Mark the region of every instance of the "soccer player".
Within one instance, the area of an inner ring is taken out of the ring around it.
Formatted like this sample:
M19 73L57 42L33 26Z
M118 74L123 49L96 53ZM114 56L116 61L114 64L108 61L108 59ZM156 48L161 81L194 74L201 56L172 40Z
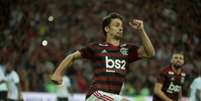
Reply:
M115 13L111 13L103 19L102 27L106 40L103 42L98 42L92 43L84 48L81 49L69 55L63 60L54 73L51 78L53 81L59 84L62 82L62 77L64 70L69 68L72 63L76 60L80 58L85 58L90 60L95 64L93 78L86 96L86 100L89 101L129 101L124 98L120 96L119 95L120 90L125 79L125 75L127 74L129 68L128 67L129 64L141 58L146 58L154 56L155 52L151 42L144 29L144 25L142 20L133 19L130 23L129 21L130 26L137 32L138 32L138 35L142 41L142 46L138 47L134 45L121 42L121 40L123 36L123 19L120 14Z
M6 80L8 87L8 101L18 101L22 100L22 98L20 88L20 84L19 86L20 79L18 74L13 68L11 64L12 63L7 62L9 63L6 63L5 68L6 66L5 72L6 76Z
M182 68L182 67L184 63L184 56L183 54L179 52L174 52L171 58L171 65L165 67L161 69L157 78L157 82L155 84L154 88L154 92L153 101L179 101L182 95L182 87L184 83L185 77L186 75Z
M59 101L69 101L69 97L71 88L71 84L70 79L68 76L64 75L62 78L62 84L61 85L57 85L56 89L57 87L56 91L57 99Z

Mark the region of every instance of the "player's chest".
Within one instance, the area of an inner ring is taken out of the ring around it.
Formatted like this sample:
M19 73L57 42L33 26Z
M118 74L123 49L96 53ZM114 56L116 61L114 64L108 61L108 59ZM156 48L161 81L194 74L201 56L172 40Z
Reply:
M181 90L182 89L182 85L184 84L185 79L185 75L186 74L182 73L179 75L178 75L173 72L169 71L166 76L165 85L166 92L171 94L176 93L178 94Z
M116 48L110 47L99 47L96 49L94 49L95 53L95 56L98 57L103 57L108 56L116 58L126 58L128 55L129 49L125 47L120 47Z
M125 73L126 71L127 66L128 68L128 49L126 48L110 48L106 47L108 48L101 48L95 51L95 56L94 54L95 60L93 61L95 61L99 68L104 69L106 72L115 73L113 72L118 73L116 72L121 73Z
M10 74L11 75L7 75L6 77L6 81L9 83L14 83L15 81L14 76Z
M128 48L123 48L125 47L119 48L103 47L100 48L95 50L95 54L94 55L95 59L98 59L95 61L102 61L113 62L115 65L115 63L118 64L123 64L127 61L128 55Z
M178 75L171 71L169 71L166 76L166 82L167 80L170 84L171 82L175 84L182 85L184 83L186 74L184 73L182 73Z

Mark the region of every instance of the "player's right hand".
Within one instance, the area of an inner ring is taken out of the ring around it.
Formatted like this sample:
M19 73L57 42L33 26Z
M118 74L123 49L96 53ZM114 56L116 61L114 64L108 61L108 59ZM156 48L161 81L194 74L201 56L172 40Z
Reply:
M51 81L56 84L58 85L62 84L62 77L58 75L54 74L51 76Z
M137 19L133 19L133 20L129 22L129 25L134 29L140 31L144 29L144 25L142 20Z

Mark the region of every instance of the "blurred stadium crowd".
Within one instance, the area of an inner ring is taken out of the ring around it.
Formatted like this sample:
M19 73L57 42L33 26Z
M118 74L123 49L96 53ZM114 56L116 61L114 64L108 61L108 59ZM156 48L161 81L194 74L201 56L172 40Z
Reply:
M151 95L156 76L160 68L168 64L171 53L175 50L180 50L184 51L186 63L184 67L188 75L187 81L184 88L183 92L185 96L188 96L188 88L193 79L199 72L199 68L201 68L201 50L200 46L201 42L201 14L199 10L201 7L201 2L197 0L131 0L1 0L1 13L0 18L1 22L0 29L0 64L4 64L5 62L10 61L20 75L22 91L31 91L54 92L55 88L49 79L50 74L66 55L86 45L91 42L102 40L104 37L101 30L101 23L104 16L111 12L117 12L121 14L125 17L125 32L124 39L125 41L140 44L140 41L137 35L128 27L128 21L132 18L142 19L145 24L145 28L152 41L157 53L155 57L147 61L139 61L131 65L131 69L128 75L123 92L122 93L126 95ZM73 66L66 74L71 78L72 84L73 92L85 93L88 87L92 74L92 67L91 63L85 60L77 61ZM48 44L45 46L41 45L43 40L47 40Z

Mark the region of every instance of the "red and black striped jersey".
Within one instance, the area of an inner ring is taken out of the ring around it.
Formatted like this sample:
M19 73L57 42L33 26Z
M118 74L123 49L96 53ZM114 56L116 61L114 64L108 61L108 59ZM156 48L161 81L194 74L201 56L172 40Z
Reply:
M119 94L120 91L125 78L126 73L127 75L129 63L133 62L139 59L137 50L138 48L137 46L129 44L122 44L119 46L113 46L112 44L106 43L93 43L88 46L79 50L81 54L82 58L84 58L88 59L95 64L95 67L93 67L94 71L93 76L93 78L88 90L87 97L88 97L95 91L100 90L111 93L118 94Z
M161 69L157 78L157 82L161 83L162 84L163 84L162 90L164 94L175 101L178 101L179 99L179 94L181 90L184 83L185 77L186 75L184 71L182 70L183 71L179 74L176 74L173 70L171 66L167 66L167 67ZM156 95L154 93L153 100L154 101L164 101Z

